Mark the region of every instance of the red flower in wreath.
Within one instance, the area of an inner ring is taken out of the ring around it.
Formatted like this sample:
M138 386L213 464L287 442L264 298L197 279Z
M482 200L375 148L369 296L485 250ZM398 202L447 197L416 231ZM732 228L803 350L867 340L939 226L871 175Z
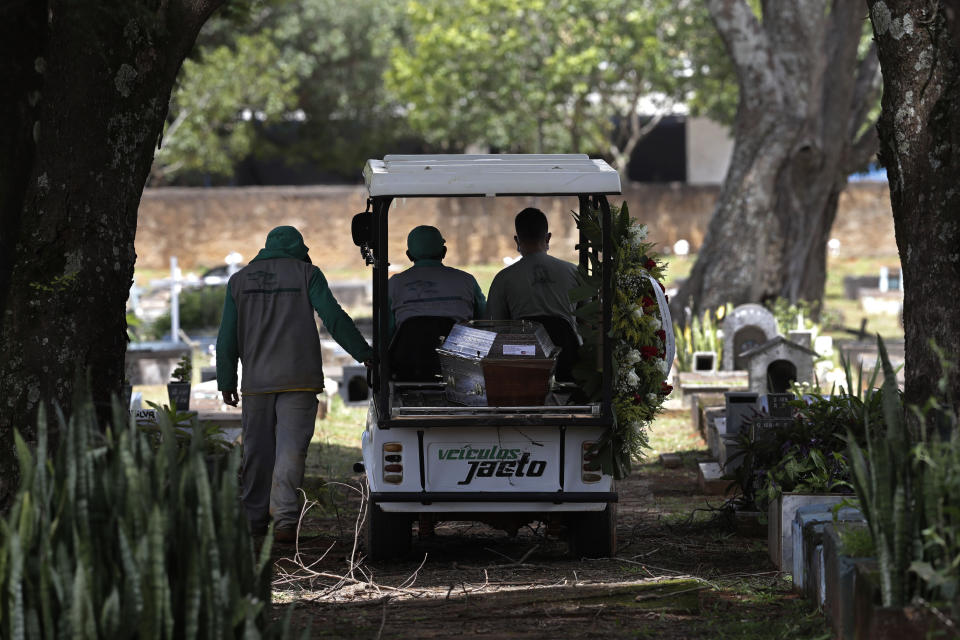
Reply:
M673 387L665 382L662 382L660 391L661 395L668 395L673 392Z
M639 405L643 403L643 399L641 395L639 394L635 394L633 400L634 404Z
M644 268L648 270L653 270L656 266L656 262L652 259L648 258L644 264Z
M665 330L661 329L656 331L657 336L661 341L665 343L666 341L666 337Z
M652 346L641 346L640 350L642 357L646 360L659 356L659 348Z
M641 300L641 305L644 309L655 306L656 302L652 299L648 297L644 296Z

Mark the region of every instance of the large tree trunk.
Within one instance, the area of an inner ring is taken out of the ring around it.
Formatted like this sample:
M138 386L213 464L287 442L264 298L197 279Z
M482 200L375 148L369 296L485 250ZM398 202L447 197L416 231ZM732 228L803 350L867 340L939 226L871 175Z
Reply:
M803 0L763 3L762 23L744 0L705 0L737 71L741 97L734 129L735 145L731 166L693 271L673 302L675 314L689 306L694 313L729 302L736 304L783 297L793 301L822 299L826 269L826 245L837 210L837 201L850 171L865 164L875 151L876 135L864 125L877 83L877 62L873 51L858 59L864 8L846 0Z
M174 79L199 30L220 0L76 2L29 0L0 10L5 49L0 64L4 85L0 109L5 134L0 144L0 247L0 483L0 504L4 504L17 485L12 433L15 428L32 438L39 404L56 405L69 412L76 380L89 374L97 407L105 408L122 383L126 339L125 306L135 261L134 242L138 204L162 127Z
M955 403L960 401L960 374L957 370L960 345L960 185L960 43L950 35L957 32L957 3L923 2L903 0L868 0L883 76L882 112L878 126L881 144L880 159L887 169L897 241L904 276L905 380L905 401L922 405L930 396L945 397L936 387L942 374L939 359L930 343L938 345L955 368L947 389Z

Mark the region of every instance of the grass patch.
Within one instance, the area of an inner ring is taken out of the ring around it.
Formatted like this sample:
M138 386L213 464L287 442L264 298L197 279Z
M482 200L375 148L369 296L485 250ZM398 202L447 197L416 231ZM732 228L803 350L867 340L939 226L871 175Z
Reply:
M326 418L317 420L314 434L308 452L306 467L307 475L318 476L328 479L341 479L353 476L353 464L361 460L361 436L365 426L367 408L346 407L339 395L334 395L330 402L330 407Z
M681 410L666 410L659 415L649 429L649 448L645 453L643 463L656 463L661 453L675 453L706 450L706 443L692 427L689 408Z

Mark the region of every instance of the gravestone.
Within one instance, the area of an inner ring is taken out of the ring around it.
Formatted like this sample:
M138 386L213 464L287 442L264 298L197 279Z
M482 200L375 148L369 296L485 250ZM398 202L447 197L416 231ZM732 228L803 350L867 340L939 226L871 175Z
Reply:
M171 373L176 367L180 359L191 351L190 347L185 343L163 342L137 342L128 344L125 356L125 374L129 382L134 385L161 385L169 382Z
M746 362L742 357L742 353L755 347L764 344L778 335L776 320L772 313L763 306L756 304L747 304L736 307L724 321L722 327L724 338L722 369L726 371L737 370L746 370Z
M370 391L367 381L367 368L363 365L348 365L343 367L342 379L338 387L338 391L345 405L352 406L362 405L368 403L370 395Z
M720 439L726 432L726 421L724 417L724 409L720 407L709 408L705 411L706 427L706 441L709 448L714 457L718 456Z
M737 455L740 450L739 438L749 423L757 413L758 401L758 394L750 392L726 392L725 397L725 429L723 433L718 434L717 449L715 453L723 470L727 473L731 473L742 464L743 456Z
M771 439L777 430L787 427L793 424L793 418L787 417L760 417L752 421L751 428L751 440L755 442Z
M795 343L782 336L778 336L741 354L749 374L749 390L758 393L782 393L788 391L793 382L813 382L813 361L817 354L812 349Z
M766 397L767 412L771 418L792 418L793 410L790 404L796 397L791 393L768 393Z
M725 413L727 429L726 433L737 436L757 414L759 394L751 391L725 392Z

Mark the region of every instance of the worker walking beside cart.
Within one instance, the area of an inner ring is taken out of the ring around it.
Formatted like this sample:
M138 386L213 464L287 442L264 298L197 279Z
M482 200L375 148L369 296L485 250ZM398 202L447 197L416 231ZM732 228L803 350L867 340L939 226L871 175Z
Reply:
M253 534L264 534L272 515L275 525L275 540L282 542L295 541L300 508L297 490L302 484L307 448L313 435L318 405L317 394L324 389L320 343L314 316L315 310L334 339L357 361L370 361L371 348L333 296L322 272L311 262L300 231L290 226L278 226L268 234L264 248L250 264L233 275L228 282L221 325L217 341L217 379L225 404L238 405L237 360L243 363L241 392L243 396L241 496Z

